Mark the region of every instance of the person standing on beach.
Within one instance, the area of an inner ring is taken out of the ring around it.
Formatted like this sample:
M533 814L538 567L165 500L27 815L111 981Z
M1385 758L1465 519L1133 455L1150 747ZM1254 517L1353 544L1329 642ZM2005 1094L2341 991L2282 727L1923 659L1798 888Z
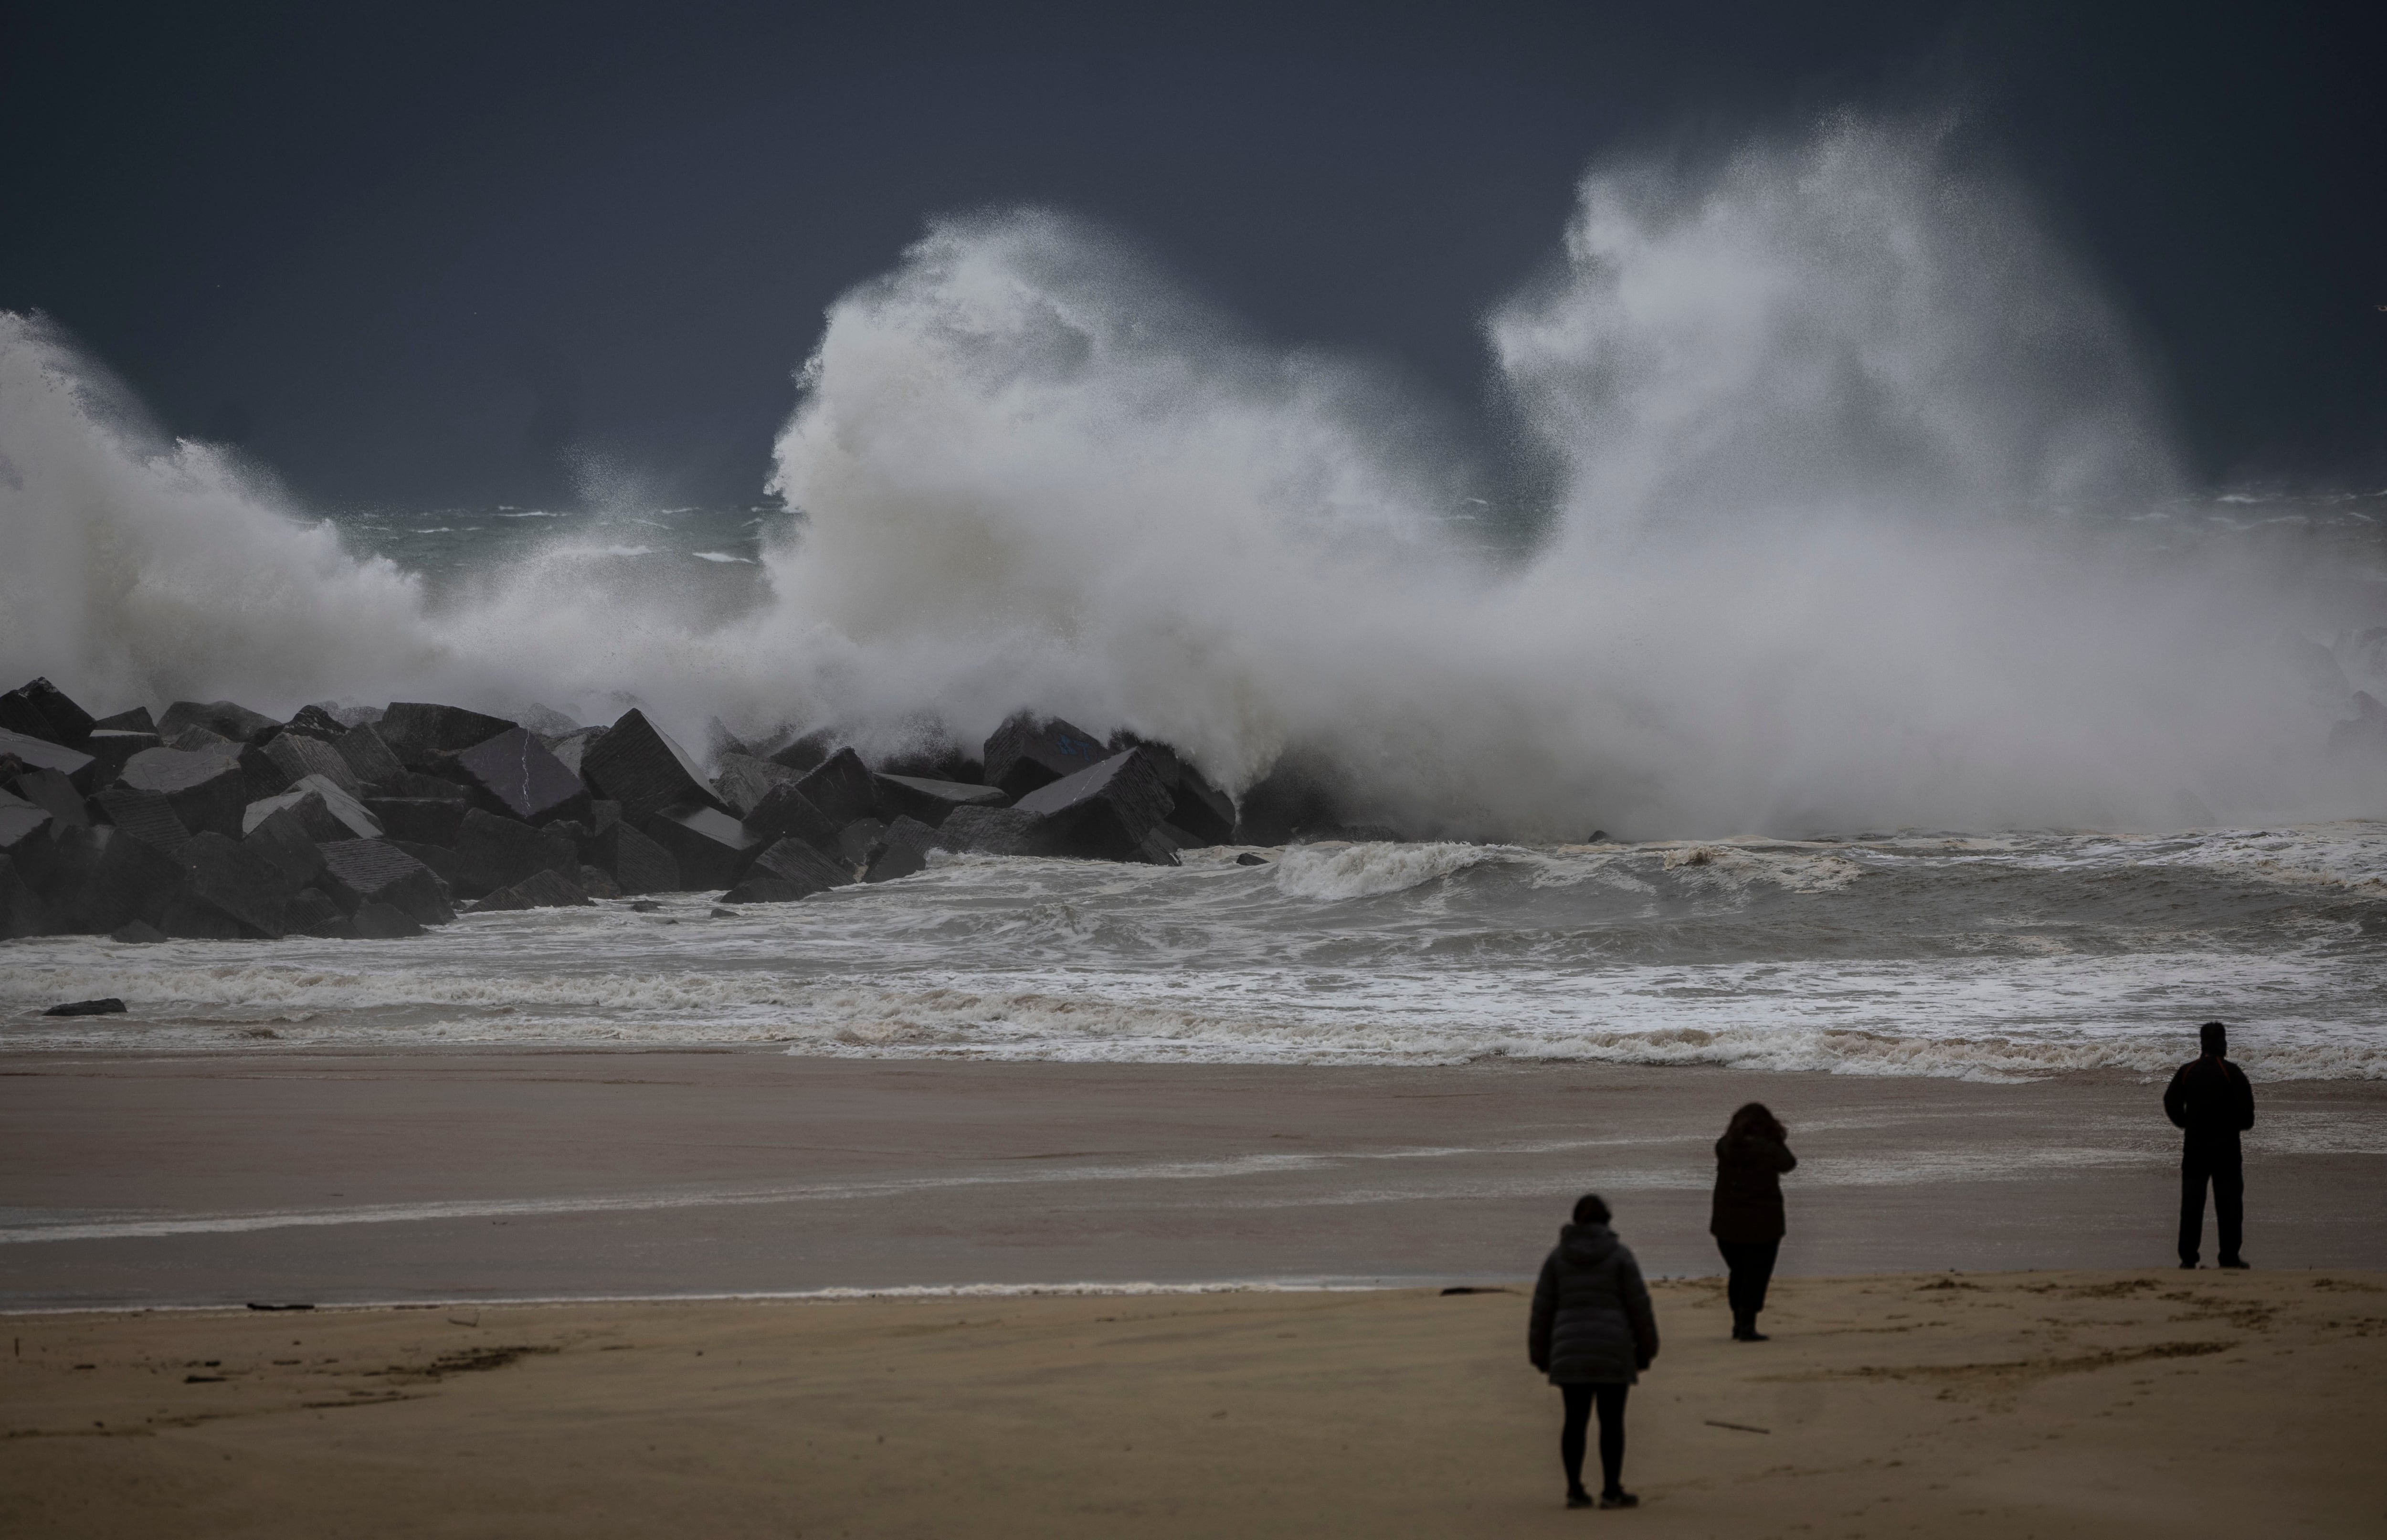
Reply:
M1711 1229L1728 1268L1727 1296L1733 1318L1733 1341L1761 1343L1769 1339L1756 1329L1787 1224L1779 1177L1796 1168L1797 1160L1787 1145L1787 1130L1764 1105L1751 1102L1737 1109L1715 1147L1717 1168L1711 1205Z
M2254 1113L2251 1086L2242 1070L2227 1058L2227 1031L2224 1023L2211 1020L2200 1028L2202 1055L2178 1070L2164 1093L2164 1107L2172 1124L2185 1130L2178 1247L2182 1269L2198 1267L2207 1183L2211 1185L2218 1233L2218 1266L2224 1269L2248 1268L2242 1256L2243 1181L2240 1134L2254 1126Z
M1529 1360L1562 1392L1565 1417L1560 1442L1569 1508L1593 1506L1582 1481L1588 1420L1597 1404L1603 1485L1597 1503L1603 1508L1632 1508L1639 1499L1621 1487L1625 1402L1629 1388L1658 1353L1659 1338L1650 1299L1636 1258L1610 1229L1610 1211L1598 1195L1585 1195L1542 1268L1533 1301L1529 1332Z

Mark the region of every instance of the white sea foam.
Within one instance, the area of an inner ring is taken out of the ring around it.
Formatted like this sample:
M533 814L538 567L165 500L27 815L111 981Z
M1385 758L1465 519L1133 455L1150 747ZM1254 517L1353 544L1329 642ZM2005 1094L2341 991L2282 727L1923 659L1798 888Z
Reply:
M1711 846L1510 848L1323 846L1281 852L1274 866L1242 867L1215 851L1181 869L979 856L941 857L916 877L715 916L710 897L477 916L414 940L130 944L66 936L10 943L0 955L1 1045L19 1049L587 1043L781 1045L795 1053L1137 1062L1440 1063L1496 1057L2006 1079L2094 1069L2153 1074L2175 1063L2199 1019L2231 1020L2244 1062L2270 1079L2387 1076L2387 1041L2374 1022L2381 977L2371 936L2387 906L2292 870L2170 860L2192 840L2065 835L1986 840L1907 838L1832 846L1822 877L1817 846L1733 843L1749 874L1685 855ZM2378 826L2283 831L2331 867L2330 842L2371 845ZM123 1016L41 1018L41 1005L107 993L129 1002Z
M1275 884L1288 896L1322 901L1356 899L1404 890L1454 873L1490 858L1493 852L1482 847L1446 843L1364 842L1304 846L1286 850L1275 865Z
M325 695L451 699L504 711L541 699L593 721L641 701L693 741L716 713L737 727L832 724L884 746L934 725L969 743L1021 706L1168 738L1234 789L1294 749L1342 766L1388 819L1455 835L1575 839L1595 824L1656 835L1885 827L2166 827L2197 803L2241 821L2380 805L2375 778L2337 779L2319 753L2336 706L2288 687L2276 637L2312 614L2293 581L2082 511L2169 497L2170 458L2121 330L2009 189L1952 170L1929 125L1843 122L1702 169L1615 163L1587 175L1557 265L1487 322L1498 389L1553 488L1546 499L1500 492L1518 476L1470 460L1425 407L1360 365L1244 339L1102 233L1034 210L938 221L890 272L834 305L777 450L774 489L802 511L735 596L691 562L602 572L569 541L432 594L388 563L357 559L259 476L203 445L160 444L52 330L17 316L0 320L1 660L16 674L45 673L102 707L229 695L277 712ZM558 509L499 514L584 527Z

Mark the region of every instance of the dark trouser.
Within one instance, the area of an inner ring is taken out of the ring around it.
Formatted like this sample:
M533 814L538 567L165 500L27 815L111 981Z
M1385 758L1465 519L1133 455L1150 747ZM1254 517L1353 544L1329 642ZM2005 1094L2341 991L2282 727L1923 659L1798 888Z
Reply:
M1587 1423L1596 1399L1599 1424L1599 1451L1605 1493L1619 1493L1624 1445L1624 1408L1629 1384L1570 1383L1560 1385L1564 1401L1565 1419L1561 1437L1561 1454L1571 1493L1582 1490L1582 1471L1585 1454Z
M1719 1241L1718 1244L1728 1268L1727 1299L1733 1315L1736 1334L1754 1330L1755 1319L1764 1306L1770 1279L1781 1243L1778 1240L1760 1243Z
M2179 1256L2185 1266L2198 1261L2203 1226L2206 1183L2211 1183L2218 1231L2218 1261L2228 1263L2239 1260L2242 1238L2243 1178L2241 1153L2237 1148L2200 1148L2192 1144L2185 1149L2182 1161Z

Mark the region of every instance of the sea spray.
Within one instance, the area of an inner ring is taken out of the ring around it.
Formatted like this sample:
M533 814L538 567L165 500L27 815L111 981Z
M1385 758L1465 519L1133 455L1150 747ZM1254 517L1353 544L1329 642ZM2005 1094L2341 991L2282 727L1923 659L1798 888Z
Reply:
M226 695L282 712L313 697L444 699L506 713L537 699L595 721L636 701L696 742L707 724L834 726L870 748L943 734L969 745L1021 706L1169 740L1233 789L1293 753L1334 768L1375 814L1420 833L1577 839L1596 825L1644 835L1923 826L2171 825L2198 804L2225 819L2376 809L2376 791L2330 780L2320 749L2342 704L2294 684L2276 644L2319 615L2293 573L2190 543L2165 512L2178 479L2122 331L2010 191L1951 169L1929 125L1844 122L1698 170L1621 163L1589 174L1559 264L1487 322L1498 392L1551 482L1547 507L1498 509L1494 489L1534 479L1471 462L1423 410L1360 365L1250 341L1100 232L1035 210L938 221L892 271L834 305L777 451L774 487L798 512L739 604L700 581L656 581L585 529L436 597L390 563L355 557L254 473L207 446L158 442L42 322L0 320L1 663L50 675L101 706Z

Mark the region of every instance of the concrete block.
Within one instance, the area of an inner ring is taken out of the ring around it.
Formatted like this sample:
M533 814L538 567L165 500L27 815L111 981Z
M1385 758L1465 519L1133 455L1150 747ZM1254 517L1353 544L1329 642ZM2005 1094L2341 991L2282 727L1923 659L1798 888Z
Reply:
M385 903L424 924L447 924L455 917L439 879L426 865L385 840L337 841L322 847L325 868L317 885L351 914L368 903Z
M1157 758L1149 750L1139 748L1114 755L1099 764L1019 798L1014 810L1041 817L1040 838L1051 853L1121 861L1134 855L1169 810L1173 799L1162 780Z
M542 870L510 887L492 893L472 905L466 912L470 914L588 905L593 902L573 878L554 870Z
M1177 852L1190 847L1181 831L1163 822L1154 828L1125 859L1130 863L1171 866L1182 865Z
M1178 777L1168 822L1185 834L1187 848L1229 842L1232 839L1238 819L1235 802L1190 763L1181 759Z
M562 818L584 818L591 797L580 776L562 764L534 734L517 726L459 752L452 757L456 771L497 810L526 823L540 824Z
M243 845L263 857L280 872L288 890L294 891L313 882L322 870L322 858L315 837L309 831L297 811L286 808L275 810L251 827L242 840ZM331 838L347 838L344 831Z
M448 897L451 904L463 878L464 865L454 850L449 847L391 839L388 842L430 868L440 882L443 893Z
M667 849L632 826L618 821L597 829L581 847L586 862L610 874L624 895L681 890L683 887L676 861Z
M777 840L756 857L739 884L725 894L724 903L759 903L789 902L855 881L852 869L838 865L804 840L790 838Z
M157 723L160 737L170 740L188 726L200 726L235 743L259 743L279 733L282 724L275 719L226 700L210 702L177 701L170 705Z
M94 726L95 730L124 730L156 735L158 725L146 706L137 706L97 720Z
M0 940L12 940L51 934L59 928L43 896L17 868L13 859L0 854Z
M351 728L335 716L325 705L318 703L305 706L284 725L283 734L311 737L327 743L335 742Z
M582 777L599 795L622 804L625 817L639 824L669 808L690 803L728 812L692 758L676 743L650 723L642 712L630 710L587 746L581 764Z
M65 775L79 789L87 793L99 789L92 775L96 761L91 754L12 730L0 728L0 772L18 773L6 763L12 756L23 769L55 769Z
M911 817L933 828L941 826L952 812L963 806L992 807L1004 805L1011 800L1000 788L891 774L882 770L875 777L878 805L891 813Z
M240 764L214 752L191 752L167 748L142 751L127 762L119 783L129 789L152 791L165 797L181 824L195 834L210 830L235 839L242 831L242 816L249 800Z
M373 726L380 738L403 764L417 771L433 771L444 757L487 740L518 726L514 722L452 706L423 702L392 702L385 715Z
M248 939L237 919L209 904L177 891L170 901L157 923L159 929L170 939L226 941Z
M93 716L44 677L37 677L0 697L0 727L70 748L80 748L95 725Z
M1150 751L1164 785L1170 789L1173 803L1166 820L1177 828L1177 848L1183 849L1226 842L1233 834L1237 814L1232 802L1171 746L1122 731L1112 734L1109 746L1114 753L1139 747Z
M308 887L294 895L285 909L285 935L342 939L352 938L357 934L355 924L337 902L318 889Z
M46 810L16 798L0 804L0 855L14 862L26 880L38 886L47 884L59 857L58 845L65 832ZM78 838L88 830L79 830L66 838Z
M6 782L6 788L19 799L50 813L60 827L86 827L91 821L85 806L85 798L64 774L55 769L29 769Z
M743 821L750 831L765 843L788 837L802 839L820 850L832 850L836 844L838 826L830 822L792 780L773 785Z
M83 741L82 751L92 755L95 763L86 776L94 789L115 783L133 755L145 750L162 746L162 742L154 732L97 728Z
M107 817L110 824L126 835L170 854L177 855L192 835L175 813L170 800L163 793L125 787L114 787L100 791L90 800Z
M182 886L185 871L177 855L130 834L120 825L76 831L76 839L63 849L57 876L45 894L55 913L63 910L68 928L78 932L107 933L136 919L159 926L166 909Z
M311 792L322 797L332 815L357 839L381 838L386 832L360 802L326 777L311 775L295 781L289 789L293 792Z
M800 773L766 760L734 751L725 751L718 757L713 784L722 802L741 819L748 817L774 786L798 779Z
M215 752L224 756L236 758L244 748L248 746L203 726L187 726L161 741L162 745L185 752Z
M600 727L581 727L567 733L545 737L541 739L561 764L576 775L582 774L587 747L607 730Z
M568 837L473 807L461 819L454 846L462 870L456 891L464 898L477 898L518 883L538 870L555 870L575 874L581 859L575 843Z
M336 747L325 738L295 732L284 732L260 747L262 751L286 777L285 785L294 785L309 775L320 776L354 799L362 793L362 782Z
M311 776L302 778L283 793L253 801L244 810L241 827L244 834L274 811L286 808L296 813L310 837L320 841L345 839L378 839L387 834L385 827L364 805L325 779Z
M865 880L877 883L914 875L927 868L928 852L940 844L936 829L910 816L899 816L887 829L869 865Z
M451 801L469 805L472 800L472 790L464 785L441 776L408 770L387 782L371 783L374 791L381 796Z
M1023 814L1013 808L965 807L951 814L938 830L943 847L959 852L1007 855L1031 855L1044 853L1039 839L1042 820L1033 814Z
M1111 754L1102 740L1060 718L1039 718L1024 712L1005 721L986 741L983 754L984 780L1015 799L1093 766Z
M275 940L284 934L284 909L296 886L287 881L279 866L256 849L212 830L196 834L181 854L185 875L178 903L205 904L234 919L245 936ZM176 932L170 925L161 927L170 935Z
M351 922L355 937L361 940L404 939L423 935L423 928L411 915L389 904L374 902L360 904Z
M309 839L319 842L362 837L340 824L331 814L322 796L311 790L287 792L252 802L244 811L243 823L244 839L260 827L268 820L278 815L292 819Z
M170 940L162 931L146 922L135 919L107 933L110 940L122 943L134 944L154 944Z
M827 761L839 746L835 735L829 730L824 729L798 736L786 744L762 756L800 775L808 773Z
M857 869L866 868L878 853L888 826L877 818L859 818L846 825L840 831L830 854L846 865Z
M840 749L796 782L797 788L831 825L840 829L856 819L879 815L876 781L858 755L851 747Z
M959 784L980 784L983 779L983 767L972 751L966 750L937 731L916 735L911 742L896 752L879 757L873 765L878 774Z
M469 803L461 799L398 798L367 797L361 805L378 822L387 839L454 848Z
M252 802L291 789L295 779L279 760L262 746L252 744L216 751L234 751L242 777L242 789L246 801Z
M710 804L691 803L667 809L646 819L643 829L674 858L683 889L700 891L734 887L762 846L760 839L745 830L739 821Z
M577 876L578 886L592 899L611 900L625 897L623 891L611 875L602 868L595 865L584 864L579 869Z
M383 789L394 789L409 772L388 747L376 726L367 723L347 729L332 742L361 785Z

